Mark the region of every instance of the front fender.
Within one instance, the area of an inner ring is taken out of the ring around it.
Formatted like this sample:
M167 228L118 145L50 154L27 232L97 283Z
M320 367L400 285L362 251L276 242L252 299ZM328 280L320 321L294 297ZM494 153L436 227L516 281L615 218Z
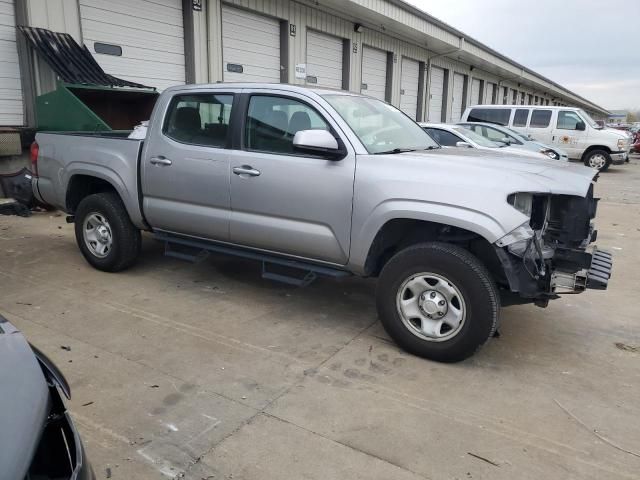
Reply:
M364 274L364 267L369 250L377 234L386 223L392 220L403 219L424 221L448 225L464 229L474 233L493 243L519 225L516 221L512 228L504 226L494 218L485 212L452 205L425 201L403 200L390 200L379 204L367 218L360 228L352 236L352 246L350 258L350 269L359 274Z

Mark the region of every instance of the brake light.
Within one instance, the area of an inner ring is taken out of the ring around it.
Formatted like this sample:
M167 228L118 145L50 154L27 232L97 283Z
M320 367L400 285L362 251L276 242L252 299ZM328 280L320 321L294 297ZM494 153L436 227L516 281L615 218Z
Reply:
M35 141L31 143L30 150L30 155L32 167L32 173L37 176L38 175L38 171L37 164L39 152L39 147L38 143Z

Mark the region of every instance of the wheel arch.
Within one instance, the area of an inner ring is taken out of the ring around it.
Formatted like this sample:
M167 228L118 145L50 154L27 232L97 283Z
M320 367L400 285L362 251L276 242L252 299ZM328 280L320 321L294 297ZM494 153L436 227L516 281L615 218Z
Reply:
M80 202L89 195L103 192L112 191L117 194L124 206L133 224L137 227L143 229L148 228L144 222L137 192L130 192L120 177L114 171L97 166L92 165L89 169L79 167L70 172L66 183L65 200L65 211L74 214Z
M491 241L477 231L451 224L413 218L394 218L384 223L379 229L369 247L364 264L364 275L369 276L377 276L385 265L396 253L416 244L435 241L458 245L476 256L487 268L498 284L508 286L508 283L502 263L499 258Z
M590 145L585 151L582 156L582 161L585 161L588 155L592 152L596 150L602 150L608 153L609 154L611 154L612 150L608 147L604 145Z

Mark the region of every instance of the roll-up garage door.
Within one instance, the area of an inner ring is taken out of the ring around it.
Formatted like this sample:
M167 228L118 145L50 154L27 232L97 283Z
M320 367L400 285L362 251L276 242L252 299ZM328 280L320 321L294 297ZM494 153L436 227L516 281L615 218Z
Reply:
M16 44L15 11L13 0L0 0L0 126L22 126L24 122L23 115L23 102L17 49Z
M369 95L384 101L386 98L387 60L387 52L370 47L364 46L362 57L362 80L361 93Z
M481 94L481 81L478 79L474 79L472 80L471 89L471 93L470 104L471 106L476 105L481 103L480 92Z
M432 67L430 73L431 77L429 83L429 105L428 118L430 122L442 122L442 114L444 98L444 92L445 70L438 67Z
M243 82L263 82L280 83L280 24L278 20L243 10L222 6L223 71L223 81L228 82L245 81Z
M112 0L108 2L100 0L79 0L83 40L100 65L107 73L162 90L170 86L185 83L185 58L182 0Z
M457 122L461 119L463 108L464 103L463 99L464 91L464 75L456 73L454 73L453 84L453 94L452 103L451 118L451 122Z
M487 86L486 90L486 94L484 102L484 104L493 104L494 100L495 84L491 83L488 83Z
M414 120L417 118L417 113L419 90L420 65L418 61L403 57L401 65L401 84L400 109Z
M309 84L332 88L341 89L343 85L343 39L314 31L308 29L307 34L307 83Z

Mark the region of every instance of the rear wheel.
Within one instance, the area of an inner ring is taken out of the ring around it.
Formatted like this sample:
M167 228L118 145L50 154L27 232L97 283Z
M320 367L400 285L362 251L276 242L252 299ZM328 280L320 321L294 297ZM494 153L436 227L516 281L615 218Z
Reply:
M131 222L125 208L117 194L108 192L89 195L81 201L75 213L75 230L76 240L81 251L86 260L96 269L109 272L116 272L126 269L135 263L141 247L141 233Z
M469 357L481 347L496 331L499 313L499 298L496 286L483 264L469 252L454 245L431 242L415 245L401 251L391 258L382 270L378 284L377 299L378 312L385 330L402 348L416 355L442 362L457 362Z
M584 162L585 166L597 169L601 171L606 171L611 164L611 158L608 152L601 150L592 150L585 155Z

